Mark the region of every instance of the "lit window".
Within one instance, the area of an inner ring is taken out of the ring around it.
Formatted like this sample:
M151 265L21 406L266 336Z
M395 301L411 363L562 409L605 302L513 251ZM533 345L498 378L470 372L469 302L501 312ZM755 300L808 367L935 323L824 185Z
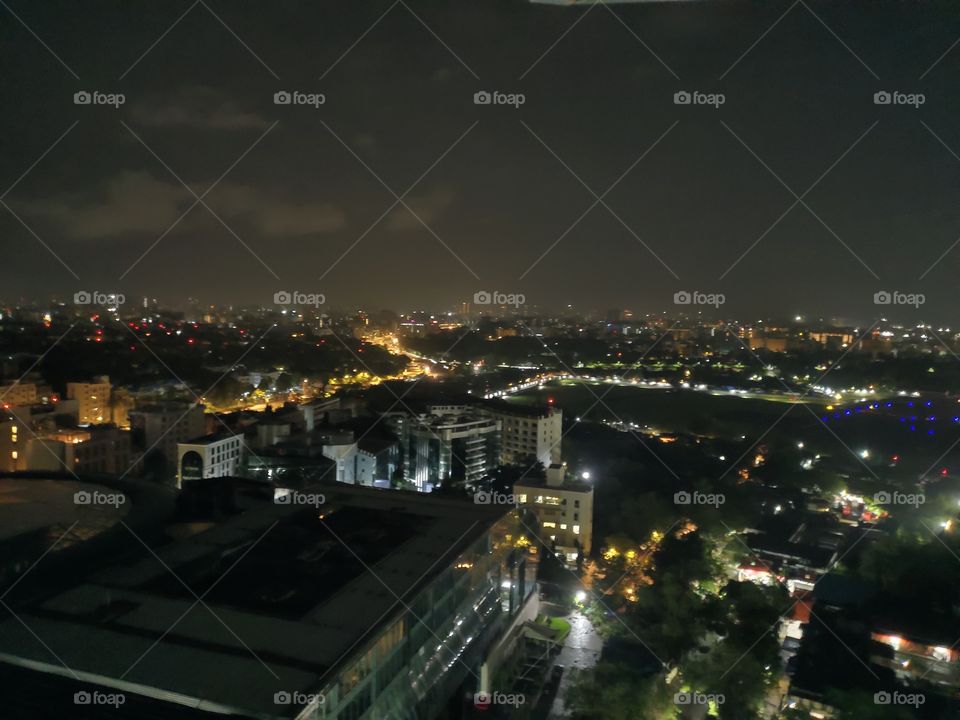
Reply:
M567 525L566 523L562 523L560 526L561 531L562 530L566 530L567 529Z
M11 454L13 460L17 460L18 458L18 451L14 450Z
M527 502L527 495L525 494L519 494L517 498L518 502L518 503L523 504Z
M535 503L542 504L544 501L544 499L542 495L538 496L536 496L535 501Z
M556 528L556 523L554 522L543 522L543 527L546 528Z
M573 525L572 530L573 533L579 535L580 533L580 525Z

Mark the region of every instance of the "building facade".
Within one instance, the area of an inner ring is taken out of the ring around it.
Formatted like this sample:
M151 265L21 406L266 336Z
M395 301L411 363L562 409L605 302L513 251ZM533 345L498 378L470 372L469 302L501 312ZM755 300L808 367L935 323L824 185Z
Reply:
M592 484L582 479L574 479L568 476L566 464L548 466L545 480L526 480L518 482L513 486L518 506L530 510L537 518L542 530L541 539L555 544L556 551L564 556L567 562L574 562L579 554L589 555L592 547L593 519L593 500L594 492Z
M242 434L225 433L205 436L178 444L177 481L178 487L182 487L183 483L204 478L235 476L239 474L243 460L244 438Z
M110 382L108 376L99 376L90 383L83 383L73 382L67 383L67 398L78 402L78 425L94 425L112 422L110 405L111 391Z

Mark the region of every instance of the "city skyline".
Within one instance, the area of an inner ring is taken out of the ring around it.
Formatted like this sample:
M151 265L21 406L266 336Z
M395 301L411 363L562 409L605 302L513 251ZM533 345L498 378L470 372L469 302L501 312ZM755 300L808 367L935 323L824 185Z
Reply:
M843 315L863 324L876 316L870 298L879 291L924 293L929 321L951 320L950 276L958 269L960 224L946 208L957 207L957 156L950 77L960 58L953 50L960 19L936 6L914 10L882 4L863 27L851 10L824 3L785 3L746 13L747 3L631 3L567 8L504 0L462 8L382 3L344 9L303 4L245 17L203 2L138 14L117 6L72 18L58 3L16 8L1 31L22 72L9 76L0 239L9 258L0 278L15 296L94 289L152 296L209 297L209 302L256 304L284 287L322 294L339 307L438 307L485 289L522 294L542 307L629 307L659 312L679 290L723 293L732 315ZM125 27L105 44L106 16ZM30 85L35 72L44 79L42 93Z

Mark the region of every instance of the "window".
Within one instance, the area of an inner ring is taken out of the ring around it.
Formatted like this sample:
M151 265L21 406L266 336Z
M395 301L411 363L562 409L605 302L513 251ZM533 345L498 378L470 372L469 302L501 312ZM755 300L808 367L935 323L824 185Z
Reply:
M574 506L575 508L579 508L580 506L580 502L579 500L575 500L574 502Z
M580 525L573 525L572 530L573 533L579 535L580 533Z
M579 513L574 513L574 521L578 521L579 519Z
M562 530L566 530L567 528L567 524L565 523L561 523L560 525L560 529Z
M554 522L546 522L546 521L542 524L544 528L556 528L556 523Z

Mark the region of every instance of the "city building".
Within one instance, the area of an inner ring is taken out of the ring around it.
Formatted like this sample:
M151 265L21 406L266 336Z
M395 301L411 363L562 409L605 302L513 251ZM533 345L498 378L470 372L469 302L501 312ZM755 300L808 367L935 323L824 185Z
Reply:
M38 437L26 438L26 460L25 469L32 471L45 471L56 472L65 471L93 475L107 474L120 476L134 473L130 433L110 426L104 427L65 429Z
M484 412L498 421L501 427L500 452L500 464L528 465L535 462L541 463L545 468L561 462L562 410L549 405L524 405L498 400L487 400L480 406Z
M178 444L204 434L205 428L204 406L193 403L169 401L169 402L148 404L139 406L129 412L129 418L137 449L147 455L155 452L163 456L170 477L174 477L178 463Z
M0 472L14 472L25 468L26 461L23 453L25 437L19 432L22 426L19 420L9 413L5 413L0 416Z
M17 406L31 405L37 402L39 397L37 387L35 383L15 381L16 382L0 386L0 404L10 407Z
M235 476L239 474L243 461L244 435L225 432L199 437L177 445L177 486L182 487L183 483L204 478Z
M504 690L493 684L509 658L506 639L536 614L539 599L527 550L516 545L522 534L517 510L413 493L342 486L319 486L283 502L257 498L238 484L242 509L148 552L138 540L150 532L129 520L141 507L136 497L121 506L107 505L97 517L100 533L91 541L72 538L67 548L48 553L7 601L17 610L0 618L0 677L19 692L6 694L3 712L11 717L89 717L73 703L78 694L123 695L124 702L108 709L116 719L212 720L216 718L324 720L425 720L454 708L462 716L478 691ZM88 517L94 508L69 502L74 493L98 489L81 483L45 481L30 484L0 479L0 491L17 493L23 508L0 507L0 589L24 577L21 573L50 548L55 528ZM23 589L42 579L53 587L41 595ZM202 603L178 578L187 578L204 592ZM84 543L99 541L102 553L83 555ZM56 514L42 506L55 495ZM73 572L58 572L68 562Z
M488 477L498 467L500 456L500 422L469 406L459 405L430 406L427 412L414 415L398 414L391 418L395 432L401 439L401 453L404 470L404 478L422 492L429 492L442 485L453 483L470 486Z
M108 376L99 376L90 383L71 382L67 383L67 399L78 401L78 425L94 425L112 422L110 401L111 397L111 385Z
M572 478L567 472L566 464L553 464L546 469L545 479L532 478L516 482L513 490L518 505L531 511L539 521L542 532L541 540L554 542L556 552L563 555L567 562L574 562L581 553L585 556L589 555L592 547L594 490L592 484L585 478Z
M353 484L356 478L357 444L351 440L347 442L340 442L324 444L322 452L323 456L333 461L335 465L335 480L342 483Z

